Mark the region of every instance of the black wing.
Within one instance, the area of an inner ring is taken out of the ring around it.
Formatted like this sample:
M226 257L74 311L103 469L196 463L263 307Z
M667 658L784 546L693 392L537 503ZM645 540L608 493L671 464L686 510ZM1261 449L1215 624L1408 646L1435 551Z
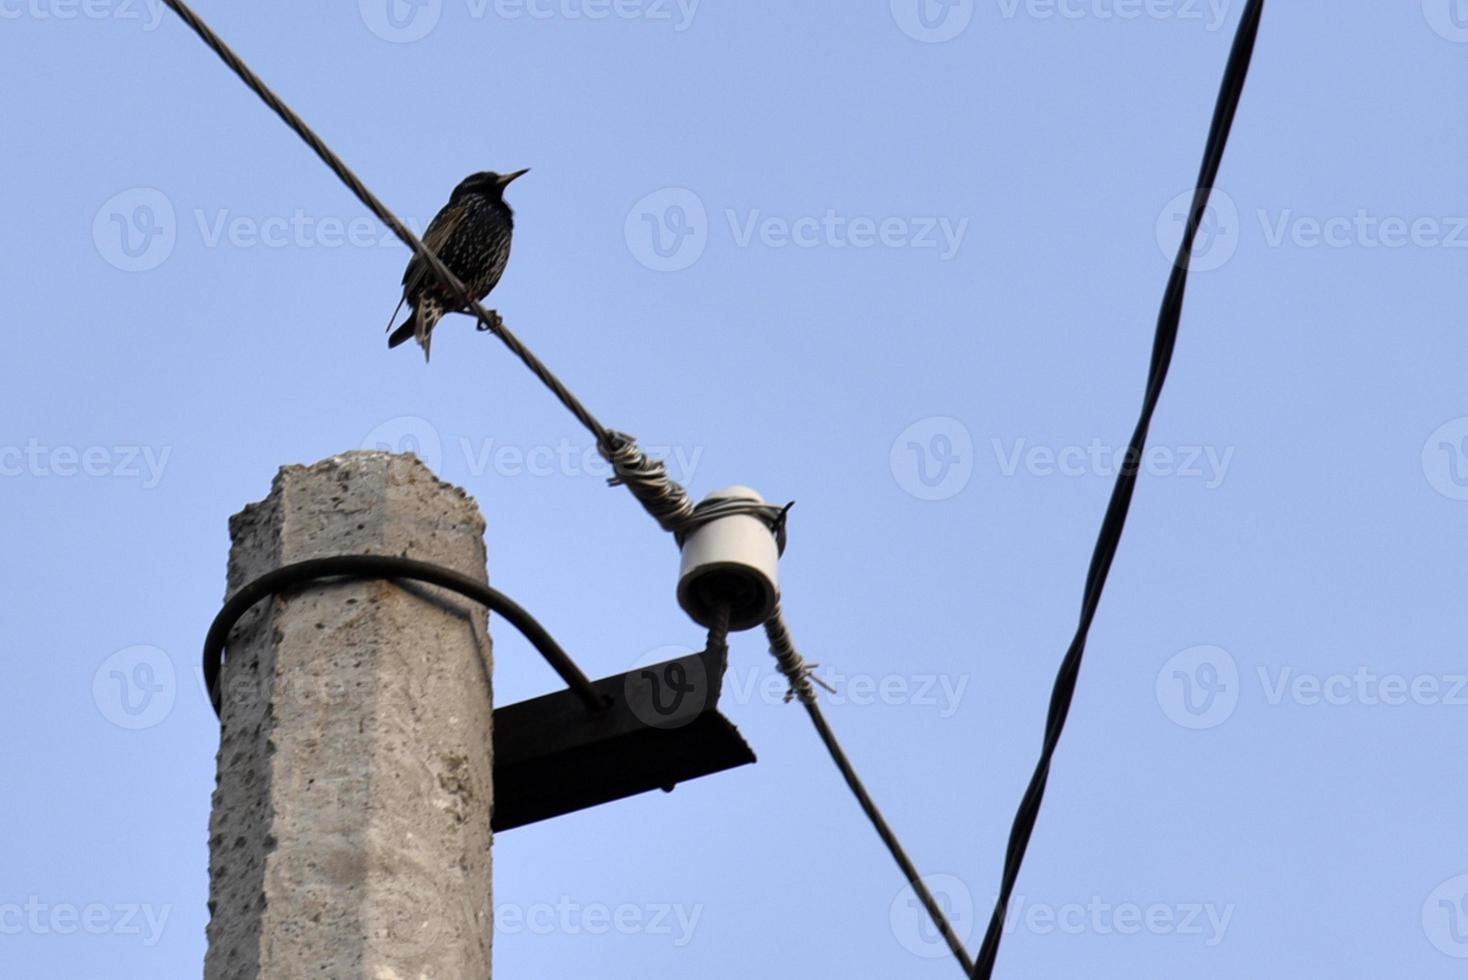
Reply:
M468 211L463 203L451 203L443 208L431 222L422 239L424 244L443 260L445 247L457 230ZM433 277L428 265L415 253L408 264L403 277L404 297L414 300Z

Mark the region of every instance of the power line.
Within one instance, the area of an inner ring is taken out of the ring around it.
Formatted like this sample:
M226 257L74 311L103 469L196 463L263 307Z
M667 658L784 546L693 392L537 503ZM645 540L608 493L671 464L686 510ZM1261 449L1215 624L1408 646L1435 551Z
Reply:
M697 513L685 489L667 476L664 463L647 456L630 436L605 428L560 380L509 330L496 312L483 308L444 264L379 200L298 114L268 87L183 0L163 0L223 62L302 139L364 205L389 227L428 267L478 321L480 330L492 332L537 376L596 439L599 451L617 474L609 482L626 486L663 529L679 537L702 523L731 513L727 506ZM810 694L800 696L824 744L900 869L967 973L971 962L948 921L856 774ZM737 506L766 522L782 541L786 507L744 503ZM788 646L788 633L778 608L766 626L775 650L775 636L783 635ZM798 675L809 689L806 671Z
M309 125L260 79L238 55L182 0L164 0L222 61L299 136L368 209L388 226L439 278L466 310L476 316L481 330L494 333L557 397L562 403L596 438L599 446L611 448L612 435L534 354L506 327L498 314L483 307L457 278L366 186L334 151L311 129Z
M779 608L763 626L779 667L791 684L786 700L798 699L806 710L817 732L854 796L901 869L922 904L936 924L949 948L967 974L973 970L973 964L963 944L944 914L854 769L819 706L811 682L814 678L810 671L815 665L807 664L795 648Z
M1010 899L1043 801L1050 766L1070 709L1087 640L1126 521L1150 424L1160 399L1177 338L1192 251L1242 95L1262 16L1263 0L1251 0L1242 15L1221 86L1179 252L1166 289L1159 314L1142 410L1110 499L1088 571L1079 624L1054 682L1041 754L1014 818L1007 848L999 894L972 973L974 980L991 980Z

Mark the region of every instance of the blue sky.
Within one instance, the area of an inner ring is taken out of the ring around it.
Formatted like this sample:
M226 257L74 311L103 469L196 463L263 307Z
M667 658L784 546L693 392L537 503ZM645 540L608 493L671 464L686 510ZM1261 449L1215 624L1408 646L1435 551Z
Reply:
M469 171L534 168L513 187L515 254L492 303L607 423L661 449L695 496L737 482L798 503L782 568L785 607L799 646L838 684L830 719L916 860L977 945L1012 813L1037 751L1052 676L1074 623L1085 564L1140 397L1155 314L1241 0L959 0L957 4L483 0L302 4L201 5L200 12L418 229ZM1468 957L1468 866L1462 534L1468 525L1468 360L1460 295L1468 236L1460 83L1468 48L1468 4L1271 3L1201 251L1150 459L1098 621L1000 959L1001 977L1457 977ZM0 401L0 579L9 676L0 723L8 804L0 817L0 973L7 977L195 977L204 957L208 814L218 728L198 682L197 649L223 594L228 516L266 493L276 467L366 445L413 447L485 509L492 580L538 615L593 676L619 673L653 651L702 642L675 602L676 550L623 492L605 489L587 436L501 347L457 317L439 329L433 365L382 342L407 252L154 0L0 0L8 364ZM758 634L735 637L724 706L761 758L757 765L502 835L495 847L500 975L955 977L798 708L783 704ZM554 689L554 678L521 639L496 628L497 697L505 704Z

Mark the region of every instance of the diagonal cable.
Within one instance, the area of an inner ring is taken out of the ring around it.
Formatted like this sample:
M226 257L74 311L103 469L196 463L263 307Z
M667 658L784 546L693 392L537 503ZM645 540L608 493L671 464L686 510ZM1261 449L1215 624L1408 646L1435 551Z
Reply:
M1053 687L1041 753L1014 819L1007 848L999 894L971 976L977 980L991 980L1007 909L1042 804L1051 763L1070 709L1087 640L1126 521L1149 428L1160 398L1176 343L1192 251L1242 95L1261 20L1264 0L1250 0L1242 16L1224 75L1184 233L1160 309L1142 410L1111 496L1088 571L1079 624L1060 667Z
M310 127L307 123L264 83L224 41L182 0L163 0L223 61L226 65L300 137L367 208L390 228L434 273L464 307L478 319L480 329L494 333L556 396L562 403L595 437L600 447L613 446L612 435L534 354L506 327L498 314L484 308L440 259L379 200L341 159Z
M609 482L626 486L663 529L679 536L702 523L685 489L668 477L663 462L647 456L630 436L605 428L563 383L505 326L501 317L478 303L449 269L380 201L298 114L276 95L212 29L182 0L163 0L213 52L304 141L361 202L418 255L449 290L478 321L480 330L492 332L526 365L596 439L599 452L612 464L615 475ZM802 699L822 739L862 807L967 973L970 962L952 928L872 801L815 703ZM771 525L772 533L783 538L783 508L752 508ZM778 609L765 628L787 634Z
M811 682L823 683L810 672L816 665L806 663L794 645L785 622L779 606L764 626L772 654L776 657L778 667L791 684L785 700L798 699L807 712L813 725L831 757L863 811L896 862L924 908L939 930L945 942L967 975L972 971L973 964L962 942L850 762L819 706Z

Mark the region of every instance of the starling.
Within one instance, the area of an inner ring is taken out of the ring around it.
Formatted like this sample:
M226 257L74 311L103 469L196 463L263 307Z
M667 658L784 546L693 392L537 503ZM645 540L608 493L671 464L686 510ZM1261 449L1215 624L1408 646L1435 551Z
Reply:
M505 186L528 171L524 169L503 176L494 172L477 172L464 179L454 190L449 201L432 220L423 237L424 244L437 255L476 299L483 300L499 281L508 261L513 224L512 211L503 198ZM428 360L432 330L445 313L468 311L439 281L430 268L415 254L408 264L403 279L404 293L397 309L407 303L410 316L389 336L388 348L396 347L415 336Z

